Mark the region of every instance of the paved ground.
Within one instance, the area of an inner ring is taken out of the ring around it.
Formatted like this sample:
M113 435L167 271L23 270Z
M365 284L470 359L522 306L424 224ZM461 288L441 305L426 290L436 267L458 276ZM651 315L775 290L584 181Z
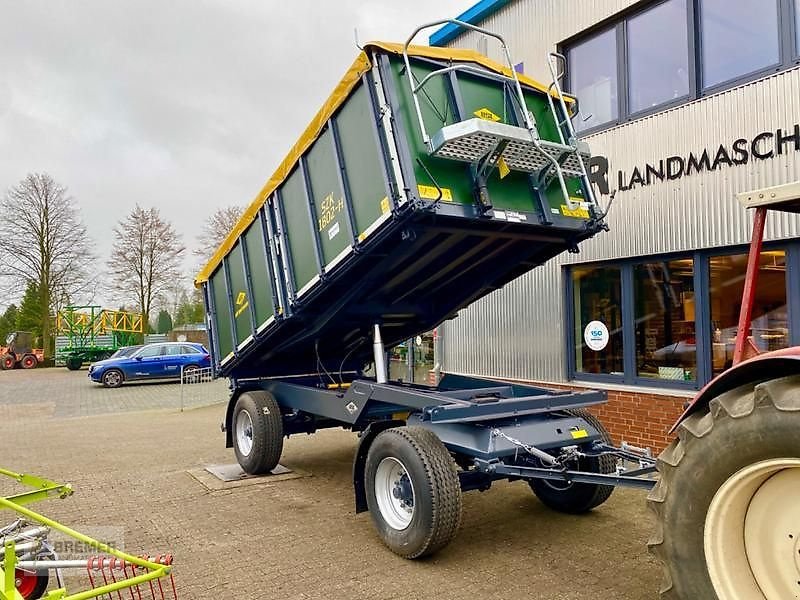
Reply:
M311 477L210 491L187 473L204 464L233 462L232 452L225 449L218 427L224 406L207 406L180 413L174 408L179 386L173 384L133 386L119 390L105 390L88 383L85 372L41 371L0 373L0 437L3 441L0 465L74 483L76 494L65 501L53 500L38 506L60 520L79 527L120 527L128 552L172 551L176 556L180 597L191 599L404 599L635 599L656 598L659 571L644 547L652 523L641 492L618 490L606 504L583 518L560 515L545 509L523 484L499 484L489 492L465 494L463 528L454 542L433 559L411 562L392 555L376 538L368 515L354 515L349 471L356 438L345 431L328 431L288 440L282 463L310 473ZM195 404L210 401L211 393Z

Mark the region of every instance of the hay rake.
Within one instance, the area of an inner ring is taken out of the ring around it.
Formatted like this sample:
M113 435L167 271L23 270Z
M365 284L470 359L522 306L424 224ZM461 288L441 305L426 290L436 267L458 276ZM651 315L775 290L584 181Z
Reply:
M93 598L105 600L177 600L178 596L172 571L173 556L169 554L136 556L128 554L74 530L29 509L25 505L52 497L66 498L73 493L71 486L28 475L0 469L0 474L32 489L27 492L0 498L0 510L9 509L17 513L18 518L7 526L0 528L0 542L2 546L0 557L0 600L87 600ZM92 549L98 553L86 559L66 560L60 558L48 539L53 530ZM77 592L68 592L64 584L63 571L72 569L85 571L90 588ZM56 575L57 589L47 591L51 573Z

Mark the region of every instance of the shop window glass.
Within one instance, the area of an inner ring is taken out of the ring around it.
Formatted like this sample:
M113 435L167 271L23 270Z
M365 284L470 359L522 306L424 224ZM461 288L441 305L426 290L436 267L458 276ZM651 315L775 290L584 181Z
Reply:
M621 309L621 270L616 267L576 267L571 272L574 296L575 348L576 371L580 373L593 373L622 375L623 367L623 339Z
M708 88L779 63L779 35L777 1L773 0L701 0L700 4L702 61L703 84Z
M692 258L637 264L634 269L634 287L636 354L637 376L667 380L689 381L696 378L697 355L695 333L695 297L693 281L694 273Z
M618 116L617 85L617 61L616 30L612 29L593 37L571 48L568 52L569 90L578 97L580 111L574 123L577 130L589 128L615 120Z
M710 258L710 306L711 310L712 366L715 375L730 367L732 363L747 262L747 254L715 256ZM789 343L786 291L786 263L784 250L762 251L759 262L759 272L752 315L750 338L760 353L787 347Z
M629 112L634 113L689 95L687 16L686 0L670 0L628 20L627 31L629 80L628 84Z

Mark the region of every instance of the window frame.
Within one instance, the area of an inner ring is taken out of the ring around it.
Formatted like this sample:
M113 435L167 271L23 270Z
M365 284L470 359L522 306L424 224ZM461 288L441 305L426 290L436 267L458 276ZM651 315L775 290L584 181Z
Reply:
M710 294L710 260L711 256L748 254L749 245L737 245L698 250L636 257L614 260L564 265L562 269L564 307L565 341L564 353L567 381L574 382L615 384L670 390L682 390L689 391L702 389L712 378ZM675 381L639 376L636 368L634 278L634 266L641 263L666 261L690 258L694 261L696 364L696 379L691 381ZM599 267L616 267L620 269L623 334L623 375L615 375L578 372L576 368L575 343L574 287L572 280L572 269L585 266ZM790 346L800 345L800 253L800 241L785 239L765 242L761 250L783 249L786 253L786 291Z
M776 0L778 15L779 58L778 63L705 88L702 79L701 6L702 0L686 0L687 43L689 78L689 94L680 98L668 100L658 105L633 112L629 111L629 71L627 22L669 0L641 0L627 8L564 40L556 45L558 52L567 58L562 81L567 92L571 92L569 84L569 50L608 30L616 30L617 52L617 118L579 131L580 136L591 135L645 117L671 109L725 90L737 87L775 73L790 69L800 64L800 41L798 37L796 11L800 9L795 0Z

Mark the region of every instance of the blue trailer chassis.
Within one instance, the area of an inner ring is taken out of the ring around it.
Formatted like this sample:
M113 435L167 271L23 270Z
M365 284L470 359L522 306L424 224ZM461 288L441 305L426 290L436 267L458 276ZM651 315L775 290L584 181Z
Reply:
M488 489L494 481L502 479L517 480L545 479L568 483L585 483L651 489L656 480L646 477L655 471L655 460L639 449L612 446L600 430L578 410L605 403L608 395L603 391L578 391L556 390L508 382L447 374L436 387L396 382L382 383L350 374L341 374L341 382L322 382L318 374L281 379L253 379L232 381L233 392L224 424L228 447L233 446L232 417L237 398L246 391L263 390L273 394L281 409L284 434L313 433L319 429L341 427L359 432L360 442L355 456L353 473L357 512L367 511L364 483L364 467L370 445L379 433L392 427L417 426L431 430L443 443L460 467L459 476L462 491ZM610 473L588 472L573 468L578 459L608 456L639 464L635 470Z

